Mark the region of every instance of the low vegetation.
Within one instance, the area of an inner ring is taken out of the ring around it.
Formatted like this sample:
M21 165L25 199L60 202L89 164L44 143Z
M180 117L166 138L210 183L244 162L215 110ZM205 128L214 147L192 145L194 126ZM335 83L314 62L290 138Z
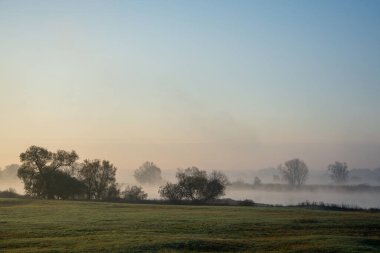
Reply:
M279 252L380 252L380 213L365 211L328 211L306 207L217 206L163 205L112 203L85 201L68 201L25 199L0 199L0 252L130 252Z

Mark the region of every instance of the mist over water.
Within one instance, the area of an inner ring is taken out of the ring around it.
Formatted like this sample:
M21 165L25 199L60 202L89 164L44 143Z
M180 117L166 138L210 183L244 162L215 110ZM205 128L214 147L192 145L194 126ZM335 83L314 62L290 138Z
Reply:
M275 204L286 205L295 205L305 201L314 202L321 202L335 204L346 204L354 206L358 206L364 208L380 208L380 194L371 192L345 192L323 191L309 192L311 191L273 191L251 190L247 189L241 190L228 188L224 197L239 200L250 199L257 203L270 204L277 205Z
M228 198L236 200L242 200L249 199L257 203L277 205L295 205L305 201L314 202L321 202L333 204L343 204L365 208L380 208L380 192L353 191L331 190L297 190L281 191L246 188L240 189L229 185L224 193L226 194L220 198ZM275 169L264 169L256 171L243 171L239 172L225 171L231 182L239 181L249 183L253 182L255 175L259 175L264 183L273 183L273 175L278 171ZM323 185L330 186L331 182L329 177L325 171L314 171L311 174L307 185ZM158 193L159 185L141 185L146 193L148 193L148 199L161 199ZM358 181L350 182L351 185L357 185L359 184L375 186L379 186L379 181L362 178L364 180ZM175 182L175 172L163 171L164 181ZM133 178L129 183L125 183L125 185L139 185Z
M325 189L317 190L289 190L285 191L275 190L258 189L227 187L225 198L229 198L239 200L250 199L257 203L280 205L295 205L305 201L314 202L321 202L333 204L344 204L366 208L380 208L380 192L366 191L350 191ZM247 182L252 184L254 180L254 176L259 176L263 183L280 183L285 184L286 182L273 180L273 175L280 176L277 169L273 168L268 168L250 172L244 171L235 173L233 172L227 172L232 182L235 181ZM347 182L347 185L361 185L380 186L379 171L366 169L354 169L350 171L352 179ZM326 170L313 170L308 177L305 185L324 186L328 187L334 185Z
M295 205L305 201L314 202L321 202L335 204L344 204L366 208L380 208L380 192L352 191L318 190L313 191L305 190L301 191L295 190L282 191L276 190L270 190L247 188L237 188L229 185L224 193L226 194L220 198L228 198L236 200L242 200L249 199L257 203L277 205ZM132 171L120 173L117 179L121 191L123 191L127 185L137 185L142 186L144 191L148 194L148 199L159 199L161 198L158 192L160 185L164 185L165 182L175 182L175 171L167 171L163 170L163 181L154 185L146 184L141 185L134 179ZM239 181L252 184L255 175L259 175L264 183L274 183L272 177L276 170L274 169L266 169L257 171L226 172L231 182ZM12 177L4 178L0 178L0 191L11 188L15 189L17 193L24 195L23 182L12 174ZM317 171L310 175L307 185L328 185L331 183L325 172L321 171ZM349 183L353 185L366 184L373 186L379 185L379 182L374 179L365 181L360 181Z
M256 203L279 205L295 205L305 201L314 202L321 202L333 204L343 204L365 208L380 208L380 196L379 192L355 192L321 191L268 191L253 189L236 189L232 187L227 187L226 194L221 198L230 198L236 200L243 200L248 199L252 200ZM148 194L148 199L160 199L158 192L159 186L143 186L144 191Z

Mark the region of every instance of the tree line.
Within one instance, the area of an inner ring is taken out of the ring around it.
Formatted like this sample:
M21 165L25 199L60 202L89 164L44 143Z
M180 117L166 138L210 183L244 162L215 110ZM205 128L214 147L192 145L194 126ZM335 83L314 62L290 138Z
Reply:
M123 198L129 200L142 200L147 198L147 195L140 186L128 186L122 191L116 181L116 173L117 169L110 161L97 159L91 160L87 159L78 164L79 157L75 151L59 150L53 153L42 147L32 146L19 155L22 163L17 172L17 176L23 181L26 194L33 197L52 199L78 199L101 200L111 200ZM196 167L190 167L186 169L179 169L176 174L176 183L167 182L159 188L159 193L162 198L172 201L188 200L193 201L206 201L218 198L224 195L226 187L229 183L227 176L219 171L213 171L209 173ZM283 180L287 181L289 185L296 187L303 185L308 178L309 170L305 162L299 159L293 159L286 162L278 168ZM162 184L161 169L151 162L146 162L134 172L135 179L142 184ZM344 183L348 177L348 168L346 163L336 162L328 166L328 170L332 179L337 183ZM261 180L256 176L254 183L256 185L261 184Z
M121 192L115 177L117 169L110 161L97 159L93 160L86 159L81 164L76 161L80 158L75 151L58 150L57 152L52 152L42 147L32 146L19 155L22 163L17 172L17 176L23 181L26 194L30 196L49 199L78 199L101 200L115 200L121 198L132 201L143 200L147 198L147 194L138 186L128 186ZM223 195L228 182L227 177L222 173L218 171L214 171L209 174L205 171L199 169L195 167L191 167L184 170L179 170L176 176L178 183L167 183L159 188L160 197L173 201L183 200L200 201L204 201L214 199ZM161 171L153 162L146 162L140 168L135 171L134 176L139 183L162 183Z

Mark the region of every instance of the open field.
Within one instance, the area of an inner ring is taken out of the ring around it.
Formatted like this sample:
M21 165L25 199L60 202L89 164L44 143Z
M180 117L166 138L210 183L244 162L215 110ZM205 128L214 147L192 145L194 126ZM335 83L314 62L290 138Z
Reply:
M297 207L241 207L154 205L70 201L55 201L20 199L0 199L0 252L162 252L191 251L213 252L217 251L234 252L240 251L247 252L380 252L380 213L345 211L330 211L314 210Z

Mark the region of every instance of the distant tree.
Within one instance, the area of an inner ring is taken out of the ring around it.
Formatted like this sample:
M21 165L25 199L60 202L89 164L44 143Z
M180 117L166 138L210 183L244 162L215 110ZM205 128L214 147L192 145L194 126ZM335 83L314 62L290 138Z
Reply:
M86 195L88 199L97 199L99 200L108 198L109 192L110 190L114 191L116 181L115 177L117 168L112 165L109 161L103 160L104 161L96 160L85 160L79 170L79 177L85 185L86 189Z
M17 173L18 177L23 180L26 193L30 195L46 198L54 198L53 183L52 181L53 175L60 168L64 166L72 166L78 158L78 156L75 151L68 152L63 150L59 150L55 153L51 152L44 148L36 146L31 146L25 152L20 154L20 159L22 163Z
M295 186L299 186L303 184L306 180L308 175L308 168L306 164L302 160L298 159L293 159L293 160L286 161L284 166L280 165L279 170L282 175L283 179L287 181L289 185Z
M273 181L276 182L280 181L280 176L276 174L274 174L273 177Z
M195 200L200 201L215 199L223 195L226 187L228 183L227 177L222 173L217 171L213 171L209 176L206 171L202 171L195 167L191 167L184 170L179 170L176 175L178 182L177 184L168 183L164 186L160 188L159 192L162 197L171 200L176 200L185 199L195 201Z
M349 172L348 169L348 167L346 163L338 162L333 163L335 164L330 164L328 167L328 171L331 178L335 183L343 183L347 181Z
M151 184L161 182L162 179L161 174L161 169L158 167L152 162L147 161L136 170L135 169L134 175L135 179L139 182L143 184L147 184L147 183Z
M261 179L257 176L255 176L254 181L254 186L258 186L262 185L262 183Z
M374 169L375 176L375 180L380 182L380 167L376 169Z
M0 168L0 179L4 179L8 180L17 179L17 172L20 166L21 165L14 164L10 164L12 165L7 165L2 171Z
M136 201L143 200L147 199L148 194L144 192L142 188L143 187L135 186L127 186L123 192L122 191L122 196L125 200L132 201Z

